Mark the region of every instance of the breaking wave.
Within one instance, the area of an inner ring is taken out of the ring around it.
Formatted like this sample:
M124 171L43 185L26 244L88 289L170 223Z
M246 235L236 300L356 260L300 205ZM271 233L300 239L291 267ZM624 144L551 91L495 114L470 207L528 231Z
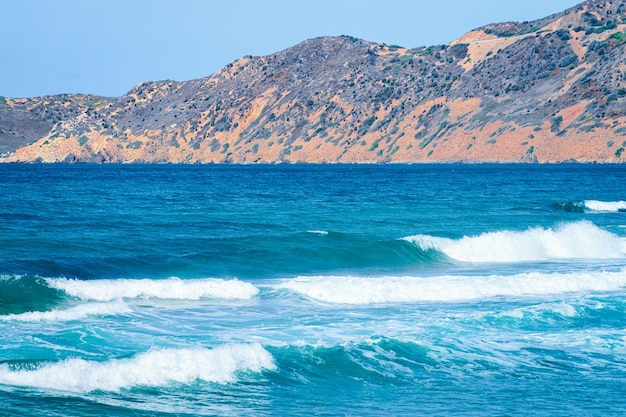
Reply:
M567 212L577 213L592 212L603 212L607 213L626 212L626 201L610 201L588 200L582 201L571 201L563 203L558 203L553 206Z
M47 363L37 366L31 363L23 365L17 364L0 364L0 384L82 393L98 390L114 392L137 387L164 387L173 384L190 384L198 380L213 383L225 384L236 381L238 373L259 373L265 370L274 370L275 366L272 355L259 344L224 345L213 349L200 348L166 349L155 349L127 359L114 359L103 362L90 361L78 358L70 359L55 363Z
M250 299L258 294L259 290L251 284L235 279L228 280L218 279L205 279L183 280L176 277L163 280L153 280L147 279L137 280L125 279L103 280L90 280L86 281L62 278L50 278L46 280L50 287L63 291L71 296L86 300L109 301L119 298L133 299L139 298L174 299L181 300L218 299L233 300L231 299L245 300Z
M63 300L63 294L57 290L49 287L43 278L25 275L0 275L0 315L25 313L31 311L47 311L59 305Z
M64 321L79 320L89 316L106 316L130 313L131 309L121 300L117 300L109 303L89 303L62 310L55 309L51 311L35 311L18 314L9 314L0 316L0 321L15 321L24 322L47 321Z
M626 201L619 201L609 202L594 200L585 200L584 203L585 207L592 211L605 212L617 212L626 211Z
M421 250L434 249L442 252L449 257L455 260L465 262L486 262L495 263L556 260L563 259L618 259L626 256L626 240L616 235L602 229L587 221L561 225L555 229L547 228L532 228L525 231L512 231L508 230L484 233L476 236L468 236L458 239L453 239L424 235L409 236L402 239L417 245Z
M300 277L287 280L277 285L276 289L288 290L316 301L335 304L365 305L422 302L462 302L508 296L518 297L525 296L540 296L578 292L612 291L626 287L626 269L618 272L578 272L565 274L561 273L529 273L507 276L500 275L486 276L442 276L425 278L421 277L390 277L372 278L341 276L315 277Z

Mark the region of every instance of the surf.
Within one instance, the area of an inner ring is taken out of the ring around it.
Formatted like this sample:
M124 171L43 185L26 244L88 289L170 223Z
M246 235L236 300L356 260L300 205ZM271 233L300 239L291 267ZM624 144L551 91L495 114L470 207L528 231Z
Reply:
M585 207L592 211L601 212L626 212L626 201L607 201L589 200L585 200L584 203Z
M566 212L577 213L583 213L587 212L594 213L611 213L626 212L626 201L621 200L617 201L605 201L588 199L590 200L576 201L572 201L561 203L557 203L553 206Z
M414 244L421 250L434 249L457 261L475 263L507 263L537 261L547 261L569 259L621 259L626 257L626 240L587 221L581 221L572 223L565 223L553 228L534 227L523 231L503 230L455 239L425 235L408 236L403 239Z
M189 385L197 381L221 384L235 382L240 373L259 373L276 369L274 360L270 353L259 344L231 344L210 349L202 347L153 349L130 358L109 360L101 362L79 358L71 358L56 363L28 364L0 364L0 384L7 385L79 393L97 391L117 392L139 387L165 387L175 384Z
M595 292L621 290L626 286L626 269L617 272L524 273L515 275L467 276L458 276L450 275L427 277L404 276L372 277L334 276L299 277L283 281L275 286L275 290L288 291L318 302L333 304L362 305L379 305L401 303L465 302L506 297L551 296L572 293Z
M56 322L77 320L81 320L91 316L111 316L131 313L131 310L127 304L120 300L116 300L108 303L87 303L65 309L54 309L50 311L32 311L23 313L15 314L0 315L0 321L11 322L34 322L47 321Z
M137 279L124 279L82 280L62 278L47 278L46 281L49 287L65 292L67 295L84 300L109 301L119 298L126 299L135 299L139 298L152 299L187 300L213 299L232 300L249 300L259 293L259 289L250 283L241 281L237 279L195 279L183 280L179 278L173 277L165 280Z

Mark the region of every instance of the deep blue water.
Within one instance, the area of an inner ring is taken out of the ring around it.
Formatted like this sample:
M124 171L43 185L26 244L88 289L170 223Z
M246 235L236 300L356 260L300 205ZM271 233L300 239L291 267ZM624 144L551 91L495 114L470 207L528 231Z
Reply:
M626 165L319 165L238 166L0 165L0 416L147 416L476 415L596 416L626 413Z

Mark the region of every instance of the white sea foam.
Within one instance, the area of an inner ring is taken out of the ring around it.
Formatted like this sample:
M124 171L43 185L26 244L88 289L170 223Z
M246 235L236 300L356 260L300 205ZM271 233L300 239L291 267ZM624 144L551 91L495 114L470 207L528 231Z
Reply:
M576 292L613 291L626 287L626 269L619 272L579 272L566 274L558 273L528 273L509 276L496 275L490 276L442 276L425 278L421 277L390 277L372 278L337 276L315 277L300 277L287 280L277 285L277 289L286 289L320 302L357 305L422 302L453 302L477 300L506 296L540 296Z
M259 344L238 344L218 347L212 350L200 347L183 349L154 349L128 359L116 359L103 362L88 361L83 359L69 359L61 362L45 365L37 369L20 370L13 368L6 364L0 366L0 384L56 390L80 393L98 390L117 392L122 389L129 389L135 387L162 387L177 383L182 384L189 384L198 380L222 384L236 381L238 373L245 372L256 373L276 368L271 354Z
M561 225L557 229L533 228L523 231L501 231L485 233L477 236L468 236L458 239L452 239L423 235L417 235L403 238L425 250L434 249L441 251L451 258L462 262L509 262L542 261L565 259L618 259L626 256L626 241L618 236L600 228L589 222L583 221Z
M55 309L50 311L40 312L29 312L18 314L10 314L0 316L0 321L20 321L24 322L47 321L64 321L79 320L92 315L105 316L116 315L130 313L131 311L127 304L120 300L104 303L89 303L70 308L63 310L59 310Z
M585 200L584 203L586 208L592 211L605 212L617 212L621 210L626 210L626 201L617 201L609 202L594 200Z
M329 233L329 232L324 230L310 230L307 232L311 234L328 235Z
M108 301L118 298L148 298L186 300L197 300L205 298L220 299L250 299L258 294L259 290L251 284L234 279L229 280L217 279L199 279L183 280L175 277L163 280L154 280L146 279L136 280L126 279L104 280L80 280L61 278L51 278L46 280L50 287L63 291L72 296L87 300Z

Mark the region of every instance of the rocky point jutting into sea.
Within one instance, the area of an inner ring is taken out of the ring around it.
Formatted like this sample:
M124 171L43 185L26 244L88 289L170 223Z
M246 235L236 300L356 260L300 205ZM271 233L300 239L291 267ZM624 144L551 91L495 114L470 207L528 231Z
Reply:
M283 51L263 57L245 56L208 77L184 82L164 81L141 83L120 98L70 94L31 98L0 98L0 162L195 163L264 163L497 162L625 162L626 153L626 1L589 0L567 10L532 22L491 24L474 30L449 44L412 48L374 43L348 36L313 38Z

